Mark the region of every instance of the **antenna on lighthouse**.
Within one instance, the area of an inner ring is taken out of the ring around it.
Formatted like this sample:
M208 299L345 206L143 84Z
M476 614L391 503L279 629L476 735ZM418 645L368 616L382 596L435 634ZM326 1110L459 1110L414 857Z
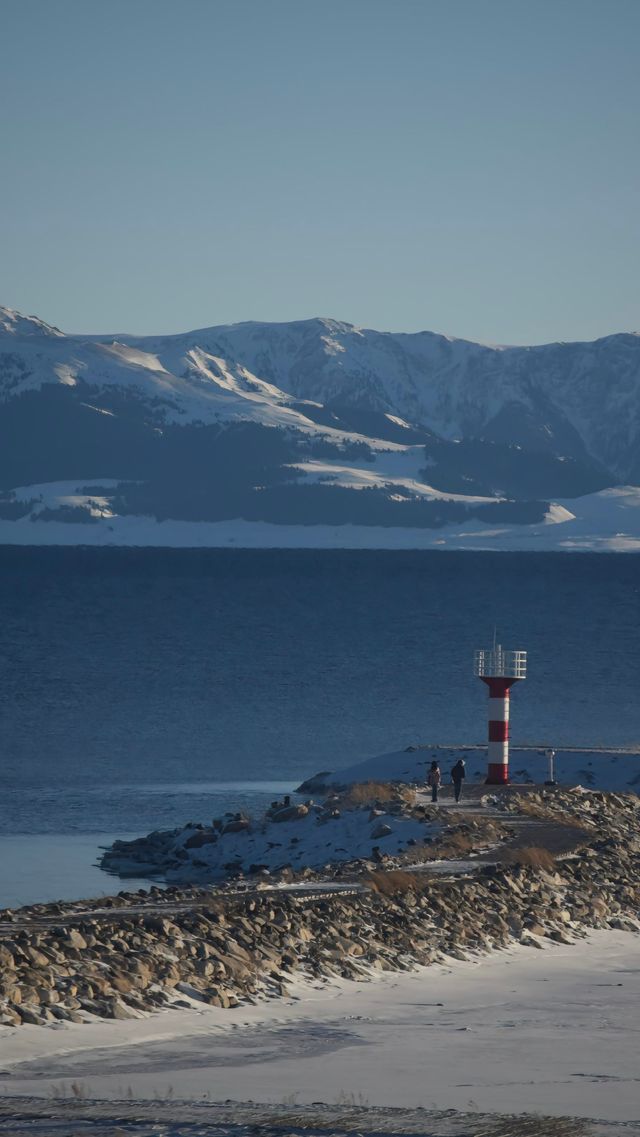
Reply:
M507 784L509 780L509 719L510 689L516 681L526 679L527 653L521 650L505 650L497 641L497 632L494 627L494 638L492 650L479 649L474 652L474 675L480 678L489 687L488 758L487 784Z

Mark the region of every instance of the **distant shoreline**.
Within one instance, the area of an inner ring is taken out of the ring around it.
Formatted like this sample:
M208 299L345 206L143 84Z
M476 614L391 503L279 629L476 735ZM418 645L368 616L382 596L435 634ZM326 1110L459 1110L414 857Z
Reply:
M258 521L189 522L136 517L119 517L108 523L101 521L83 524L62 522L0 521L0 548L142 549L272 551L450 552L464 553L593 554L640 553L640 535L636 532L582 532L572 536L569 521L561 525L514 526L509 529L480 531L477 523L468 522L461 526L452 525L431 529L407 529L391 527L304 525L280 525Z

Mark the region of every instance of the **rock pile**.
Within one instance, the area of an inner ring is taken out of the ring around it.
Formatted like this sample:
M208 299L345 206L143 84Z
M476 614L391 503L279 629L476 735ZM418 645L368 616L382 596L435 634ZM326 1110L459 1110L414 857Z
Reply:
M374 970L403 970L449 957L466 958L470 952L494 950L515 940L541 947L545 938L567 944L594 926L639 930L640 886L640 800L634 795L577 794L564 791L533 795L508 806L588 823L589 833L575 853L549 871L522 862L482 865L471 878L433 878L425 872L398 873L397 889L379 890L377 874L369 875L370 887L355 895L321 895L306 899L285 893L198 894L197 902L163 912L160 899L151 912L133 904L64 917L40 907L38 919L17 921L14 933L3 931L0 941L0 1024L14 1024L130 1017L166 1004L194 1000L222 1008L285 992L288 979L296 972L319 978L338 976L365 978Z
M361 787L351 795L332 795L322 802L307 801L295 803L288 797L282 802L274 802L263 818L252 819L240 814L229 814L208 825L191 823L180 829L157 831L131 841L117 841L101 856L101 868L118 875L148 875L170 881L220 882L258 873L268 877L286 870L293 875L330 870L332 865L344 864L371 857L375 843L384 838L386 854L396 854L419 842L433 839L442 827L426 810L414 806L415 794L404 787L370 785ZM376 789L384 793L383 801L376 798Z

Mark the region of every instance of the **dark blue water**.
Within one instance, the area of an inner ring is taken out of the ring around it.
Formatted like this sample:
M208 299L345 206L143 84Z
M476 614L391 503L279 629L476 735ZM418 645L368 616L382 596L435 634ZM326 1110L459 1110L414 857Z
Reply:
M637 695L640 678L640 563L635 556L418 552L0 549L0 735L1 761L0 834L124 834L209 816L231 798L220 784L234 782L231 797L246 791L256 803L269 798L271 788L237 787L241 782L293 783L314 772L417 742L475 742L485 737L486 690L471 674L473 648L490 645L495 623L504 645L529 651L529 678L516 689L512 705L512 738L518 743L631 745L640 741Z

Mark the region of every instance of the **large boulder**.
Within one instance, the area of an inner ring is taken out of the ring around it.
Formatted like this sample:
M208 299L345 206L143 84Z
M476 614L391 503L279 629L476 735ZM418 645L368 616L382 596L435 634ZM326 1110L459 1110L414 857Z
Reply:
M271 815L271 820L275 822L284 822L301 819L307 816L309 812L309 807L304 804L294 804L277 811Z
M185 841L184 849L197 849L209 844L215 844L218 839L217 834L213 832L201 831L195 833ZM234 830L225 829L225 832Z

